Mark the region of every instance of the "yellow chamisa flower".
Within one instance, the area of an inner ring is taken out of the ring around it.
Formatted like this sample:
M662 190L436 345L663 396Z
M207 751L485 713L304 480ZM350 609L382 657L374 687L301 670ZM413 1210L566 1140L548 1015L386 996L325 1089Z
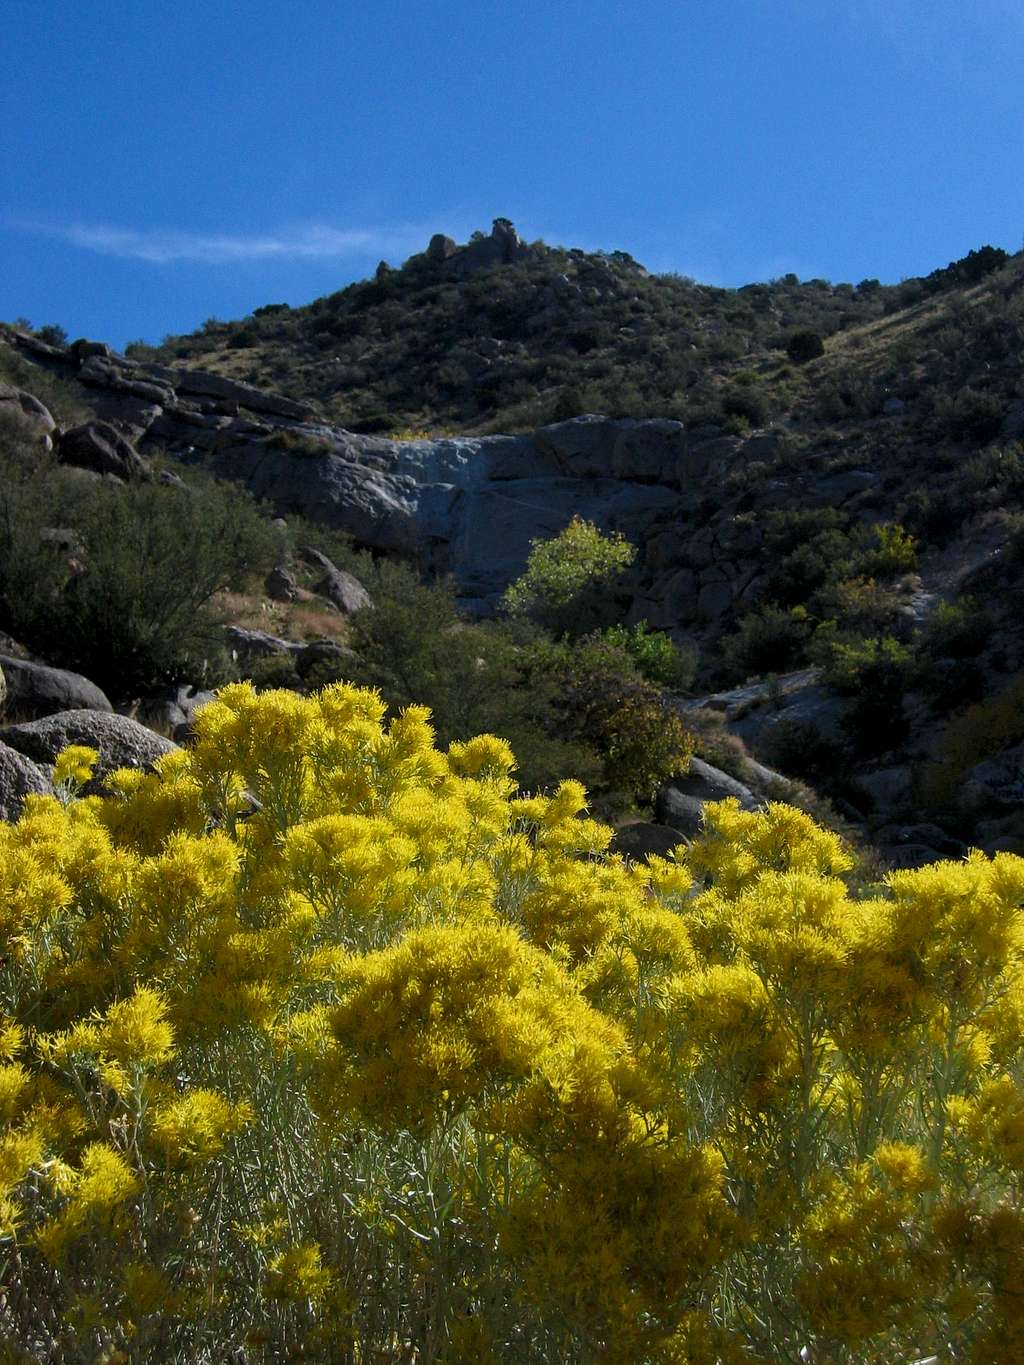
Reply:
M25 1035L23 1027L12 1019L0 1016L0 1060L11 1062L23 1048L25 1040Z
M463 777L478 778L482 777L494 780L508 779L515 767L515 758L507 741L486 733L464 743L455 741L450 745L447 752L449 766L453 774Z
M139 1261L134 1261L126 1265L122 1273L122 1284L127 1305L135 1318L146 1317L156 1313L173 1314L181 1308L184 1296L173 1288L165 1273L156 1266Z
M0 1124L7 1126L21 1114L30 1080L30 1075L20 1063L9 1063L0 1066Z
M308 1301L316 1303L322 1300L331 1289L333 1278L332 1272L322 1265L320 1247L314 1243L297 1243L278 1253L269 1260L266 1273L266 1293L269 1298L287 1301Z
M742 810L734 797L704 806L704 833L690 846L686 862L697 874L708 877L725 895L735 894L747 887L766 871L802 871L834 876L850 869L854 863L838 836L817 826L811 818L795 808L779 803L769 803L764 811L750 812Z
M985 1080L974 1098L952 1097L947 1103L945 1111L952 1127L963 1135L986 1161L1013 1172L1024 1172L1024 1092L1008 1075Z
M205 1089L195 1089L153 1105L149 1115L150 1123L149 1144L170 1165L189 1165L203 1162L219 1154L227 1141L251 1121L254 1112L246 1102L232 1104L219 1093Z
M52 780L55 787L67 785L73 789L86 784L91 778L93 769L99 757L98 750L85 746L73 745L65 748L57 756L55 761Z
M0 1195L9 1196L30 1171L41 1163L43 1158L43 1150L39 1135L31 1131L9 1132L0 1137Z
M936 1188L938 1182L936 1172L929 1167L925 1154L918 1148L902 1142L882 1141L875 1149L872 1159L879 1170L898 1193L917 1194Z
M111 1005L95 1031L96 1045L121 1065L156 1066L173 1057L174 1034L167 1017L167 1003L158 992L146 987L139 987L130 998Z

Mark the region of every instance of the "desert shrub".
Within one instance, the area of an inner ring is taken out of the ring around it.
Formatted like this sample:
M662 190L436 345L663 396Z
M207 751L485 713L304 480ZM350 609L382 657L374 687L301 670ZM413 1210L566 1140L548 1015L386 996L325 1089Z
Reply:
M912 534L921 540L941 547L947 544L956 534L964 519L964 502L948 489L935 491L922 488L914 488L907 495L901 520Z
M730 731L725 716L721 711L711 708L700 707L685 711L685 720L693 745L694 754L706 762L745 783L750 780L750 757L742 739Z
M733 384L722 393L720 401L723 413L728 417L742 418L750 427L759 427L766 423L770 415L770 405L768 397L759 384Z
M870 756L897 747L906 737L909 728L904 703L905 694L912 677L912 657L908 648L891 636L845 637L831 627L831 623L816 632L811 651L814 661L822 666L824 681L836 691L850 699L842 723L857 755Z
M980 700L986 691L987 683L985 671L974 658L924 657L919 658L914 672L913 683L915 690L921 693L935 710L941 713L948 713Z
M42 467L7 479L0 488L0 618L4 629L55 664L84 673L117 700L127 700L158 685L179 680L220 681L228 665L209 604L216 591L240 585L252 572L265 572L274 558L270 526L247 495L204 480L188 490L147 483L120 488L102 484L84 485L60 469ZM80 560L55 551L41 535L43 528L54 525L72 528L85 546Z
M567 527L553 539L533 542L524 573L506 591L503 604L511 616L527 618L555 634L581 635L607 624L608 615L615 612L614 591L619 576L634 561L636 550L618 532L604 534L592 523L575 516Z
M853 633L875 634L892 629L904 599L891 585L860 576L828 583L815 596L812 603L815 614L825 620L834 620L843 630Z
M602 759L601 786L604 792L619 793L630 800L652 801L658 787L675 774L686 770L693 744L681 715L658 685L642 677L630 651L598 636L556 653L549 665L551 676L560 677L559 698L565 723L582 742L596 751Z
M995 438L1000 432L1007 405L999 395L965 387L958 392L954 399L944 395L937 400L934 410L934 424L938 434L947 434L954 439L980 445Z
M595 783L601 775L601 761L591 746L581 742L562 719L563 674L561 665L535 649L530 630L511 631L495 624L473 624L460 619L450 583L424 583L407 565L381 563L373 586L375 610L357 614L351 622L350 641L360 660L345 673L362 684L376 687L394 712L414 703L430 706L435 730L441 742L463 741L486 729L512 737L518 745L521 780L531 790L546 789L566 775ZM321 669L318 681L330 681L330 673Z
M862 578L875 579L891 579L912 571L917 564L917 546L913 537L900 524L880 523L865 533L865 541L855 550L852 563L855 573Z
M847 768L849 756L846 746L839 740L823 731L811 722L782 717L773 724L765 728L758 741L758 756L768 765L779 770L788 777L796 778L832 788L837 775Z
M1019 442L1013 445L993 445L963 463L958 473L958 483L971 504L975 506L1001 507L1009 502L1019 505L1024 496L1024 447Z
M1019 675L1001 692L978 702L950 720L942 737L938 762L929 766L923 782L930 801L941 803L954 799L966 775L979 763L997 756L1006 749L1024 740L1024 675Z
M727 677L740 681L756 676L789 671L805 662L812 626L806 610L800 606L790 609L768 604L742 616L735 633L722 641L722 664Z
M32 364L11 347L0 345L0 379L37 397L48 409L57 422L64 426L72 426L90 419L94 415L85 401L81 387L74 380Z
M920 653L931 658L946 658L960 660L972 658L982 652L988 643L994 627L993 617L983 602L973 597L965 597L953 602L940 602L919 632L915 644Z
M195 746L160 759L154 774L121 771L108 798L76 799L95 754L73 748L57 762L58 797L33 798L18 825L0 825L5 957L0 970L3 1234L9 1249L0 1327L12 1356L130 1358L177 1361L226 1358L255 1347L268 1359L633 1362L843 1359L873 1365L940 1354L978 1362L1018 1358L1024 1345L1017 1286L1024 1227L1019 1188L1024 1097L1023 973L1018 944L1024 859L981 856L891 875L884 889L847 885L854 861L841 840L789 805L749 814L730 801L709 805L704 833L684 852L634 868L604 854L611 831L585 818L585 790L566 782L549 799L517 797L509 746L490 735L439 752L420 708L385 723L379 698L342 686L307 699L234 685L197 717Z
M825 349L822 337L816 332L805 329L794 332L789 338L786 344L786 353L789 359L796 364L804 364L823 355Z
M307 432L301 432L286 428L277 428L263 439L263 444L274 449L278 449L295 456L311 458L318 458L331 454L333 447L330 440Z
M641 675L650 681L671 689L685 692L692 686L696 670L696 655L692 649L683 649L676 645L666 633L650 629L645 619L629 628L621 624L608 627L604 634L609 643L626 651L633 659Z

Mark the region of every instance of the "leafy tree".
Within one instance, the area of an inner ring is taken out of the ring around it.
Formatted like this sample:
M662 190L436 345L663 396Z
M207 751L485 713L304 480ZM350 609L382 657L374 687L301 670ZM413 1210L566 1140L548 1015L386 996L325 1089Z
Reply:
M594 524L576 516L558 536L546 541L534 540L524 573L506 591L503 604L511 616L529 619L556 634L582 635L607 619L616 581L635 558L636 550L619 532L604 534Z

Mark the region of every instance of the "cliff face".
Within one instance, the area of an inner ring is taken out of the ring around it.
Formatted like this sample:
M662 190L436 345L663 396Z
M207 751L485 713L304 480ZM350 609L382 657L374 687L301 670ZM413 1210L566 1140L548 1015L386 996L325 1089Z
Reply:
M240 484L284 513L296 512L349 533L362 546L415 558L426 570L452 574L468 608L487 614L510 581L522 571L532 540L554 536L576 515L623 534L637 547L630 616L679 633L720 627L758 597L760 537L752 521L736 521L738 507L752 501L741 492L743 470L776 457L784 445L783 432L731 437L714 428L687 430L681 422L586 416L547 426L527 436L460 437L403 441L355 434L319 420L301 403L205 372L131 361L94 342L59 349L17 332L11 339L24 353L81 381L97 414L145 453L159 449ZM870 470L829 474L819 460L767 484L759 503L782 507L808 498L840 506L876 490Z

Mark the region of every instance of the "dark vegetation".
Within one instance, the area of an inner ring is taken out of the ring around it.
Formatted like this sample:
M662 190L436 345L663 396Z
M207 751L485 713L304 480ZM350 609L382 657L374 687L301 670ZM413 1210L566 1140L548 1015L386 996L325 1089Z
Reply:
M237 323L211 319L194 335L168 337L159 348L138 343L128 351L141 357L211 367L319 404L327 417L360 432L384 432L412 428L517 431L591 411L621 416L666 415L695 423L714 421L735 429L760 425L810 397L800 370L852 331L986 278L1007 264L1007 253L987 246L925 278L886 287L870 279L853 286L791 276L734 290L700 285L685 277L650 274L624 252L590 253L535 244L528 259L481 270L461 280L424 254L300 308L269 304ZM841 415L876 412L908 373L859 375L862 365L838 365L814 397ZM982 422L987 383L970 390L976 363L953 323L932 338L936 356L961 370L958 384L947 386L957 412L937 412L936 421ZM1020 334L1019 300L1007 298L992 318L980 345L1009 347Z

